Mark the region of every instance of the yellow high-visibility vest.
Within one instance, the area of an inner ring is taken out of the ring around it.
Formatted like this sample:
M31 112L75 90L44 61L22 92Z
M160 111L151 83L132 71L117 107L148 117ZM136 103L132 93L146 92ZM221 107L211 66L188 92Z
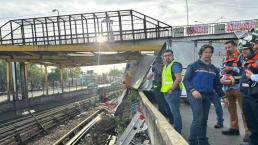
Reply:
M163 67L162 76L162 83L161 92L165 93L169 91L172 88L173 84L173 78L171 70L171 68L176 61L174 60L168 65ZM182 90L183 89L183 85L181 81L179 85L180 90Z

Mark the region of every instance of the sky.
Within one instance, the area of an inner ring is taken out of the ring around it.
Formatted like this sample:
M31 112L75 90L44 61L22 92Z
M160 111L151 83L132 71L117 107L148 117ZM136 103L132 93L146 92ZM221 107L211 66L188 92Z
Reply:
M44 16L50 16L57 15L57 12L52 12L53 9L58 9L61 15L81 13L115 10L133 9L147 15L173 26L185 25L187 24L186 17L186 0L61 0L0 0L0 25L12 19L23 18L37 17ZM215 22L240 20L251 19L258 19L258 0L188 0L189 16L189 24L196 24L195 20L204 23L210 23ZM97 70L95 66L96 72L100 72L107 69L100 65ZM118 65L117 68L122 68L124 64L122 66ZM107 68L113 68L113 65L111 65Z
M104 65L96 66L91 66L81 67L81 69L85 72L87 72L89 70L94 70L94 73L100 74L105 73L107 73L112 69L124 70L126 66L126 65L125 63L121 63L119 64Z
M52 12L53 9L59 9L60 15L65 14L83 13L92 12L115 10L129 9L133 9L140 12L164 22L173 26L178 25L186 25L186 0L61 0L0 0L0 22L2 23L12 19L44 16L57 15L57 12ZM189 24L195 24L195 21L205 22L223 21L227 21L247 19L254 19L258 18L258 0L188 0L189 16ZM223 17L223 20L218 18Z

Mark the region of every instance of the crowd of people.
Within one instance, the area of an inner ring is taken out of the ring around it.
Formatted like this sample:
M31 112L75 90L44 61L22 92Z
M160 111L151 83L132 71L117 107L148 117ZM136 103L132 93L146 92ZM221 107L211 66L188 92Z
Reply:
M203 45L199 50L199 59L196 61L188 65L184 77L182 77L182 64L174 59L173 51L169 49L164 50L162 56L157 58L151 70L152 70L154 78L153 84L155 100L157 101L158 108L163 115L169 118L170 123L172 124L177 132L181 134L182 128L182 117L180 113L180 98L183 87L185 87L187 93L187 97L193 114L193 118L190 130L190 135L188 140L190 145L209 145L207 134L207 124L211 103L213 103L216 109L217 122L213 128L222 128L224 119L223 116L223 110L221 104L222 99L227 106L230 119L230 128L222 131L222 135L240 135L239 128L239 123L237 113L237 104L239 105L241 112L245 131L244 133L243 144L250 145L258 145L258 42L258 38L238 44L232 40L224 42L225 56L222 62L221 69L212 64L212 56L215 48L211 45Z

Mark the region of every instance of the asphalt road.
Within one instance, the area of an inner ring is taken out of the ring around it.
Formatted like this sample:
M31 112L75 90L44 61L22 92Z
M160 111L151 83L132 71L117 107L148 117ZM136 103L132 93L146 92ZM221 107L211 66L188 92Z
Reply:
M208 129L207 131L209 139L211 145L239 145L242 141L243 135L244 137L244 132L242 119L239 108L238 107L238 112L240 127L240 136L226 136L221 134L222 130L229 128L229 114L227 108L224 108L223 106L224 114L224 120L225 118L224 124L224 128L220 129L215 129L214 126L216 123L216 115L214 106L211 106L208 123ZM189 136L189 130L191 125L192 119L192 114L191 109L189 105L182 104L181 106L180 106L183 124L183 128L182 133L183 136L186 140Z

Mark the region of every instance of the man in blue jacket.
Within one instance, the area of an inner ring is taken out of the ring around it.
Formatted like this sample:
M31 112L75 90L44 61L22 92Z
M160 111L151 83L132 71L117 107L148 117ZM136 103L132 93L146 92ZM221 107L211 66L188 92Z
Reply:
M188 65L185 76L183 82L187 91L187 96L188 96L193 115L193 119L192 124L190 130L190 134L189 141L190 145L209 145L207 134L207 122L209 113L210 105L210 99L214 94L214 89L219 97L225 96L221 86L220 82L220 75L218 70L211 62L211 58L214 50L213 46L209 45L203 45L199 51L199 57L200 59L193 63Z

